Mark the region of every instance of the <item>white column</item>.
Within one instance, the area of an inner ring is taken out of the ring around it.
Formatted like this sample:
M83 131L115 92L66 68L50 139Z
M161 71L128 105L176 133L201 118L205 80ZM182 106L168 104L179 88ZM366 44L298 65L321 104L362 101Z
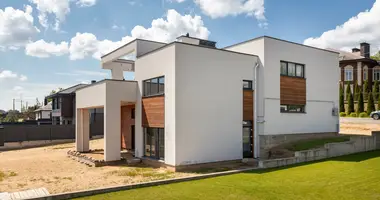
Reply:
M76 116L76 151L80 152L84 152L89 151L89 114L87 109L77 109Z
M116 102L111 99L107 99L104 108L104 160L107 161L113 161L120 160L121 158L121 107L120 102Z
M358 62L357 69L357 79L358 85L362 85L362 62Z

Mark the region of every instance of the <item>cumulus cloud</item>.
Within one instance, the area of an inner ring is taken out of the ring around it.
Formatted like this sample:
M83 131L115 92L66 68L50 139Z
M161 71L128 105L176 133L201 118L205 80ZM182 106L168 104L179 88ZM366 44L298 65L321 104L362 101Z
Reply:
M59 56L55 50L59 49L69 54L71 60L75 60L82 59L89 56L98 59L103 55L129 42L135 38L147 39L162 42L170 42L175 40L180 35L188 33L194 37L198 37L203 39L207 39L210 33L208 29L204 25L203 21L200 16L182 15L174 10L169 10L167 13L166 18L159 18L152 21L151 27L147 28L140 26L136 26L132 29L131 34L122 38L118 41L104 40L99 40L93 33L77 33L71 40L68 48L68 52L65 51L64 42L59 44L63 48L57 48L58 44L52 43L47 43L43 41L36 41L41 45L49 44L50 48L37 48L36 45L32 45L35 49L39 49L40 55L48 56L46 55L55 55Z
M9 70L2 70L4 71L0 71L0 81L7 80L16 80L25 81L27 80L27 76L20 74L18 74Z
M95 5L97 0L79 0L75 3L81 7L88 7L93 6Z
M54 30L58 31L59 29L60 31L60 24L65 21L66 15L70 13L70 3L75 1L77 5L81 7L87 7L92 6L96 4L96 0L30 0L28 1L36 5L36 7L39 12L38 16L39 22L46 30L49 26L52 26ZM54 17L54 25L49 24L49 17Z
M230 15L235 16L241 14L245 14L249 16L253 16L259 20L264 21L265 17L264 13L265 11L264 4L264 0L193 0L200 8L204 13L212 18L216 18L225 17Z
M345 50L348 50L359 45L360 42L367 42L372 44L372 53L380 49L380 29L377 27L380 27L380 0L377 0L373 5L371 9L361 12L357 15L351 18L343 24L336 27L335 29L329 30L323 33L318 37L314 37L308 38L304 40L304 44L318 47L322 48L326 48L328 47Z
M19 48L19 47L24 45L31 40L33 36L39 32L38 28L34 26L33 18L31 14L33 10L31 6L25 6L25 11L17 9L10 7L6 7L4 10L0 9L0 50L10 49L14 50Z
M44 58L49 57L52 55L59 56L66 54L69 52L69 47L67 42L62 42L59 44L57 44L53 42L48 43L43 40L38 40L38 41L31 43L27 44L25 49L25 53L28 55L36 57Z

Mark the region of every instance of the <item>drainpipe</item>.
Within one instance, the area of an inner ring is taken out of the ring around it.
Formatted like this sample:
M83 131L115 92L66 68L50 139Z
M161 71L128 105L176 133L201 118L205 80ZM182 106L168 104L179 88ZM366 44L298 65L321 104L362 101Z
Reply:
M258 122L257 115L258 117L257 112L258 106L257 102L258 90L257 84L258 70L259 65L257 62L254 69L255 74L254 75L254 119L253 123L254 127L254 158L259 158L259 154L260 155L258 151L260 150L259 145L260 144L258 140L258 129L257 124L258 126L257 120Z

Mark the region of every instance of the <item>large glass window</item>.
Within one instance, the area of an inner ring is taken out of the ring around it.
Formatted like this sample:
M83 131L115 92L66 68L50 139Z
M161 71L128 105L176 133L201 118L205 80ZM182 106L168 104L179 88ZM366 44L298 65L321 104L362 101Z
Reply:
M304 66L303 64L299 64L290 62L281 61L281 75L288 76L298 77L303 78L305 77L304 70Z
M162 128L144 128L144 145L145 149L144 152L144 156L156 159L164 160L165 156L165 136L164 129Z
M368 67L366 66L364 66L363 71L363 79L364 81L368 80Z
M165 82L165 80L163 76L161 77L159 77L143 81L143 89L144 95L142 96L151 96L160 95L164 94Z

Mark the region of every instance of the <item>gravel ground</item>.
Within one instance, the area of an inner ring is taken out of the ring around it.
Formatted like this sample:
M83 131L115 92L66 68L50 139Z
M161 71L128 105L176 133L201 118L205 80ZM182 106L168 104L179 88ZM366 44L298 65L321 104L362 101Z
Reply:
M42 187L47 188L50 193L58 193L98 188L108 186L114 186L133 183L170 178L195 175L190 173L178 173L170 172L165 169L155 169L144 166L134 167L121 166L89 167L71 159L66 156L66 152L75 147L74 143L65 144L29 149L0 152L0 192L13 192ZM91 141L90 147L93 149L103 148L103 139Z
M380 120L374 120L370 118L340 118L340 133L345 134L364 135L371 135L372 131L380 131Z

